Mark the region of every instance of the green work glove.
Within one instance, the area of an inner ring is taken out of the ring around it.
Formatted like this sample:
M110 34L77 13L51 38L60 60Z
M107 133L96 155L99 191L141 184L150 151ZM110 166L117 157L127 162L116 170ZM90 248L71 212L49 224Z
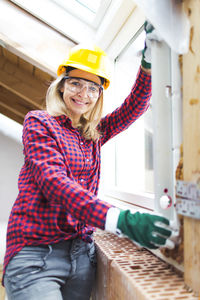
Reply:
M163 217L156 215L152 215L147 213L143 213L137 212L132 214L129 210L125 210L120 212L117 224L117 227L122 233L142 246L151 249L156 249L166 244L166 240L172 235L172 231L165 228L169 225L169 220Z
M142 52L142 57L141 64L144 68L149 69L151 69L151 47L152 41L159 41L159 43L162 39L161 38L153 26L149 21L145 21L144 26L144 28L146 35L144 48Z

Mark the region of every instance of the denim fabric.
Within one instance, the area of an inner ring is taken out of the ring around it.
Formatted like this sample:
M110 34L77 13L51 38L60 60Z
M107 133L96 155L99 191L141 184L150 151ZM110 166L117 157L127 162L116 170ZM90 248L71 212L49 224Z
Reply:
M18 253L12 259L7 266L4 281L7 294L8 300L48 300L79 300L89 300L95 276L96 266L96 253L94 243L87 243L78 239L66 241L51 245L43 246L26 246Z

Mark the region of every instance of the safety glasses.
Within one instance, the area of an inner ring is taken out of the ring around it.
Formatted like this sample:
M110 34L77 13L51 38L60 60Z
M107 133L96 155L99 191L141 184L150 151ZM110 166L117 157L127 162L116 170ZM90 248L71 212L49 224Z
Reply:
M86 89L87 94L89 98L96 100L98 99L101 94L103 90L103 87L100 85L91 81L76 77L65 76L63 79L64 79L66 84L66 88L71 92L75 94L81 93L80 92L84 89Z

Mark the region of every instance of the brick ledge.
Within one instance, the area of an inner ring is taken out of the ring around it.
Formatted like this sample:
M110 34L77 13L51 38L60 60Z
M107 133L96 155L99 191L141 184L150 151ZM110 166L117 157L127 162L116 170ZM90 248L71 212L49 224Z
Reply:
M96 284L92 299L95 300L151 300L168 300L183 299L198 300L198 296L191 291L188 291L185 286L183 276L181 272L174 269L168 264L157 257L146 249L140 249L129 240L125 238L120 238L114 235L98 229L95 235L95 241L97 249L97 256L98 264Z

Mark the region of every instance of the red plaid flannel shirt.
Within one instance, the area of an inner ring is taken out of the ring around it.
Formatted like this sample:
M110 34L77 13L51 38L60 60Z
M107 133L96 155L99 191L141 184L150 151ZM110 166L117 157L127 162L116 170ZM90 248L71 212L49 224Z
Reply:
M140 69L135 83L129 95L121 106L113 112L102 119L99 125L99 129L102 134L101 138L97 141L85 140L79 133L77 129L72 127L70 119L63 115L56 117L51 116L45 111L32 111L27 114L24 122L23 133L23 140L25 161L20 173L18 183L19 193L11 212L8 225L7 236L7 247L4 264L4 272L6 266L11 258L26 245L35 245L56 243L63 240L72 239L77 237L87 242L91 242L91 235L95 227L104 229L107 210L111 207L109 204L104 202L97 198L100 172L100 150L102 145L117 134L127 128L141 115L145 112L148 107L151 94L151 77Z

